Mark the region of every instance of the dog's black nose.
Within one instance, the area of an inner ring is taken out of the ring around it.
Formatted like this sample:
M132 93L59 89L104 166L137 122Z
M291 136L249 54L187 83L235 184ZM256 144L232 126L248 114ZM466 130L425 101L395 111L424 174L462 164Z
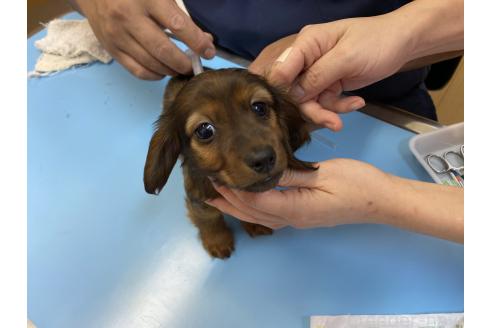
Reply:
M255 171L259 173L269 173L273 168L275 164L276 158L275 152L271 146L265 147L252 152L246 156L246 163Z

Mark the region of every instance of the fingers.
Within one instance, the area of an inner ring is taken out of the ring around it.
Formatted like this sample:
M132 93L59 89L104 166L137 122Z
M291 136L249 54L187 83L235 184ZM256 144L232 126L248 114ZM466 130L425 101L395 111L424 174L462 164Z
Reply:
M265 222L270 223L279 223L283 225L289 225L291 218L299 217L304 206L306 206L310 194L310 190L305 188L295 188L287 190L271 190L260 193L256 193L246 192L235 189L231 189L224 187L216 187L216 190L236 208L241 208L246 212L254 216L262 224ZM231 192L235 197L230 196Z
M201 56L210 59L215 55L215 48L209 35L201 30L177 5L174 1L159 1L155 0L151 2L149 13L151 13L152 17L162 25L168 28L181 40L186 44L195 52ZM177 57L179 55L173 54Z
M240 210L233 205L227 200L223 198L218 198L214 199L205 201L207 204L216 208L222 212L234 217L240 220L252 223L259 224L266 226L273 229L278 229L286 226L285 224L279 223L279 220L273 221L265 220L261 218L256 218L247 212L244 212Z
M333 46L334 42L329 39L327 40L319 40L319 33L314 33L311 26L306 26L297 36L291 47L288 48L280 55L272 66L267 77L272 83L275 83L281 86L292 85L297 78L305 69L310 67L326 52ZM300 98L303 96L297 96L298 100L305 100L308 98ZM293 95L296 97L296 90L292 88Z
M365 106L365 102L364 99L358 96L353 96L345 97L336 92L329 90L325 90L319 95L318 102L321 107L325 108L337 113L346 113L354 111L359 109Z
M338 30L328 29L318 26L306 26L299 34L291 47L287 48L276 60L267 73L267 79L276 85L283 86L290 86L290 93L297 101L302 102L315 98L325 90L329 88L336 88L339 95L343 92L341 83L340 81L348 75L352 63L347 63L346 55L335 46L340 35ZM345 106L341 112L346 110Z
M305 60L303 52L297 47L293 46L286 49L276 60L265 74L268 81L274 85L282 87L286 87L291 85L299 74L304 70L305 64Z
M272 65L282 57L281 55L289 48L295 40L298 34L291 34L276 41L270 44L261 51L261 52L250 65L248 69L251 73L267 76L270 70Z
M283 174L280 180L278 185L284 187L304 187L313 188L317 187L318 171L308 172L299 171L288 169Z
M339 131L342 129L343 125L342 121L340 117L337 113L331 111L324 108L316 101L311 100L301 104L300 107L301 112L306 119L317 125L323 126L333 131Z
M143 17L127 32L132 35L134 39L138 41L141 45L148 53L147 57L151 56L154 61L141 61L139 62L149 64L152 62L156 61L170 69L175 73L170 75L176 75L176 73L185 74L189 73L192 69L191 62L187 55L176 46L160 29L153 20L148 17Z
M127 35L127 37L122 37L121 41L118 42L119 49L132 57L136 62L140 63L146 68L158 74L162 77L166 75L176 76L179 73L167 65L163 63L150 54L138 41L130 35ZM172 43L168 39L167 42ZM186 60L190 60L185 56Z
M160 80L163 76L152 71L146 68L130 56L123 52L118 50L118 51L112 53L116 60L123 66L131 73L135 76L143 80Z
M328 52L309 67L308 67L306 71L300 75L296 84L292 87L291 92L292 96L299 101L304 101L307 99L311 99L319 94L326 89L342 79L347 77L349 73L349 65L343 65L344 60L338 55L338 51L333 50ZM340 90L341 93L344 90Z
M207 204L216 208L222 212L246 222L254 223L258 223L258 220L250 215L243 212L239 210L235 207L228 201L226 199L222 198L218 198L205 201Z
M156 80L161 79L166 75L176 75L176 72L171 69L157 60L146 51L131 35L123 33L116 43L110 45L108 49L115 58L117 60L134 75L145 80Z
M283 221L283 219L273 215L271 215L261 210L256 209L254 206L250 206L248 202L245 202L238 197L237 191L222 186L214 185L215 189L219 192L228 203L232 204L236 211L241 212L236 214L241 214L245 216L245 221L256 220L258 221L253 223L261 222L263 224L277 224Z

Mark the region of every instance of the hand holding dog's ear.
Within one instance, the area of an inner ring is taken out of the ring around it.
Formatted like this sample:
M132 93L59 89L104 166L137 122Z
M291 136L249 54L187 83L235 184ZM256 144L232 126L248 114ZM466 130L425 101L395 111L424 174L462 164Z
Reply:
M381 80L397 72L406 62L410 61L412 41L408 39L409 35L401 32L407 29L408 19L397 10L391 14L371 17L345 19L323 24L315 24L304 27L299 33L280 40L266 47L251 66L252 71L266 76L273 84L288 86L293 97L302 104L303 114L314 123L323 125L334 130L340 126L335 115L328 115L324 109L337 113L344 113L359 109L365 105L364 99L356 96L343 97L341 92L356 90Z
M251 64L248 69L253 73L265 76L271 84L283 88L290 89L294 80L300 72L296 72L297 66L304 64L304 58L293 55L288 62L279 66L288 56L298 34L294 34L283 38L267 46ZM325 127L335 131L339 131L343 125L339 114L354 110L354 108L346 105L355 100L365 102L359 97L340 97L342 89L335 92L325 91L321 96L317 96L312 99L300 102L300 109L303 116L306 121L315 125Z

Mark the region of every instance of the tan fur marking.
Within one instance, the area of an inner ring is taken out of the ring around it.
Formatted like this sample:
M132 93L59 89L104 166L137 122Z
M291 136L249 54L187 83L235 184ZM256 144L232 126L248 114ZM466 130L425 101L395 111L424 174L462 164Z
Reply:
M252 90L250 103L259 102L264 102L268 104L273 104L273 99L271 94L261 86L254 86Z
M193 133L200 123L209 122L210 122L210 119L201 113L197 112L190 114L190 116L186 121L185 128L185 132L188 136L192 136Z

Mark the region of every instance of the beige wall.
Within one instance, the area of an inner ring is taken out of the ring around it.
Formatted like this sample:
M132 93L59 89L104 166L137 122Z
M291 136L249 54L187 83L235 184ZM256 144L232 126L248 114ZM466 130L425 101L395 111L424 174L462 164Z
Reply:
M44 27L39 23L47 23L52 19L68 12L71 11L71 7L68 3L68 0L27 0L27 35L29 36L42 29Z
M445 87L440 90L430 92L437 109L438 118L440 123L447 125L464 121L464 56L460 62L453 76Z

